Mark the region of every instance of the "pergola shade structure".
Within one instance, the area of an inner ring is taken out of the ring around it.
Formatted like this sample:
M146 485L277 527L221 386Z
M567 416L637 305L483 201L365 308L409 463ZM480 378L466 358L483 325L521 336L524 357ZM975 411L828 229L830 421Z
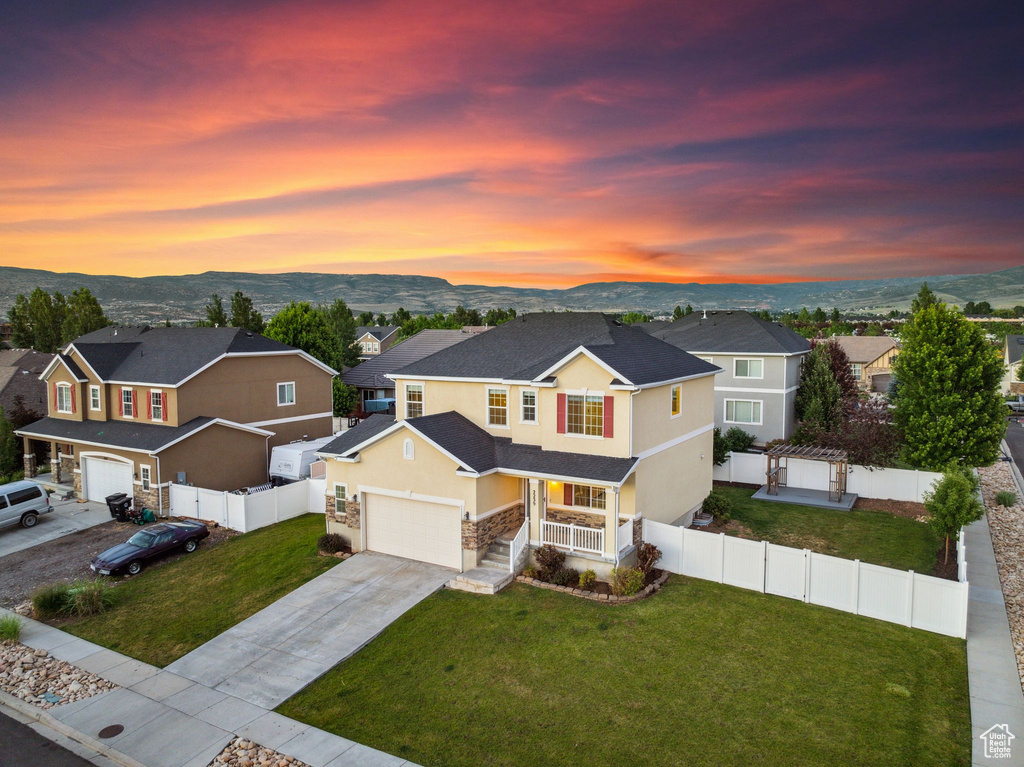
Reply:
M787 486L788 458L794 458L825 462L829 463L829 500L839 503L847 490L848 456L846 450L812 446L779 445L770 449L766 454L768 460L766 474L768 495L779 495L779 488Z

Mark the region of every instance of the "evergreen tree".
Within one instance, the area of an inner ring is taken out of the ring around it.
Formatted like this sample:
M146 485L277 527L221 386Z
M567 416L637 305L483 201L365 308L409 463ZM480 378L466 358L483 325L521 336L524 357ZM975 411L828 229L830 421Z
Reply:
M22 293L16 297L14 304L7 314L12 327L11 343L16 348L31 348L34 344L34 339L28 319L28 300Z
M232 327L242 328L255 333L262 333L265 326L262 314L255 309L251 298L244 295L241 290L236 290L231 299L231 318L230 323Z
M797 317L797 320L802 323L809 323L811 320L811 316L809 312L806 307L802 307Z
M694 309L691 305L687 304L685 308L685 315L689 315L693 313Z
M926 282L924 282L916 296L912 301L911 308L911 313L915 314L922 310L934 305L938 302L935 294L929 289Z
M814 311L812 317L813 322L818 323L823 323L827 321L827 317L824 311L821 307L817 307Z
M379 326L387 326L387 317L385 313L380 313L376 319L376 324Z
M840 312L837 308L833 308L830 319L833 324L839 323L841 320L841 316Z
M971 466L987 465L998 457L1005 426L1005 407L999 394L1004 365L999 352L987 343L982 328L938 302L920 310L903 327L903 347L892 364L893 375L899 380L899 393L895 403L895 419L906 435L905 459L916 467L938 469L956 463Z
M393 324L401 326L413 318L412 316L407 310L400 306L393 314L391 319Z
M674 308L672 317L673 321L679 319L684 316L683 309L678 305Z
M365 311L358 316L357 324L360 326L372 327L374 324L374 317L372 313L373 312Z
M213 327L227 327L229 324L227 316L224 309L222 300L217 293L213 293L211 297L211 302L206 305L206 319L203 325Z
M842 421L843 411L841 390L833 376L829 356L823 344L818 344L804 359L801 378L795 400L795 415L808 432L832 432Z

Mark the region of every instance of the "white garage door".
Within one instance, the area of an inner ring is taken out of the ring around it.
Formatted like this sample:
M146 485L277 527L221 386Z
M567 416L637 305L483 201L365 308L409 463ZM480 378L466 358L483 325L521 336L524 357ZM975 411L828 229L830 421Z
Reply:
M365 520L368 549L401 557L435 564L461 570L461 525L458 507L379 495L367 494Z
M83 483L87 499L93 501L104 502L106 496L121 492L133 496L133 465L99 458L86 458L82 459Z

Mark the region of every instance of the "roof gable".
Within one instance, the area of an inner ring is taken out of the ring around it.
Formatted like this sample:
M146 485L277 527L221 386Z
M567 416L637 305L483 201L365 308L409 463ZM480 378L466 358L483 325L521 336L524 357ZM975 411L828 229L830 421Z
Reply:
M898 349L898 344L891 338L887 336L833 336L830 340L834 340L843 350L851 362L864 364L872 362L893 349Z

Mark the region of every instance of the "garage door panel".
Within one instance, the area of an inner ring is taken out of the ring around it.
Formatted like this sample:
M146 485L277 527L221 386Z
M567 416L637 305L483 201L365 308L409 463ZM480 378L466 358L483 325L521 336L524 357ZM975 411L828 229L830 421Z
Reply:
M133 468L131 464L98 458L84 457L81 462L81 467L86 498L93 501L104 502L106 496L121 492L133 496Z
M458 508L451 506L408 499L369 494L366 498L367 511L365 521L367 533L367 548L396 556L461 569L461 524Z

